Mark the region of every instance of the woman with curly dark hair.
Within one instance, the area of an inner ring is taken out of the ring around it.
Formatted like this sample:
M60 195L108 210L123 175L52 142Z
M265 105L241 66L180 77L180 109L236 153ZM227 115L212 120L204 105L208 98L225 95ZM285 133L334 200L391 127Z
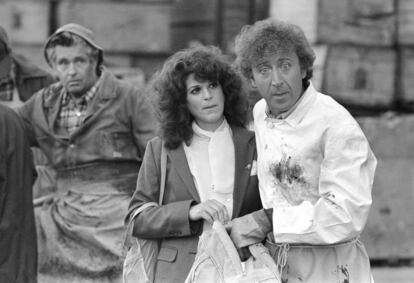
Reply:
M137 209L145 204L158 201L159 196L161 147L164 146L167 154L167 163L164 199L162 205L149 207L136 216L134 221L133 236L150 239L162 239L155 274L155 282L183 282L189 272L197 251L198 235L210 228L213 221L227 222L233 218L258 210L262 207L259 194L256 172L256 158L255 139L253 133L244 128L247 111L247 105L243 91L241 79L224 57L217 47L196 46L176 53L166 61L161 71L157 73L151 83L151 88L157 97L156 104L160 126L160 136L150 141L147 146L142 166L140 170L136 190L130 204L129 217Z

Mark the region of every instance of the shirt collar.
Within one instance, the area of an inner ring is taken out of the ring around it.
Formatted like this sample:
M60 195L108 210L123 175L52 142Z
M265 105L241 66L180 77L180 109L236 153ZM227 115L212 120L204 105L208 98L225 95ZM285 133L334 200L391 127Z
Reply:
M290 125L295 126L299 124L315 100L316 98L316 91L310 81L309 85L299 100L295 104L292 108L285 112L281 113L275 117L275 116L271 115L267 105L265 110L266 114L265 119L271 121L275 122L280 121L284 121Z
M205 137L210 139L216 132L222 131L227 128L229 128L229 126L225 118L224 118L222 123L221 124L214 132L206 131L199 127L195 121L192 122L192 128L195 134L201 137Z
M81 101L87 104L88 104L88 102L92 100L92 99L95 95L98 89L99 85L102 80L102 76L100 76L93 86L80 98L82 99ZM68 103L68 101L74 98L68 94L64 88L62 89L63 93L62 104L64 105Z

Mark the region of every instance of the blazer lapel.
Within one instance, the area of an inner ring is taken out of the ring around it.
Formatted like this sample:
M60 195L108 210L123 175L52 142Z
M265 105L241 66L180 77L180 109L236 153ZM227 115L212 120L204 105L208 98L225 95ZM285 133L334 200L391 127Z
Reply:
M90 107L87 109L84 120L85 125L92 115L98 116L99 112L107 102L117 96L117 92L116 87L115 78L104 69L103 68L100 80L103 80L99 84L98 88L95 94L96 97L92 99Z
M168 150L167 153L168 157L171 159L171 163L174 167L174 169L182 180L186 187L190 195L198 202L200 202L200 198L194 183L193 178L191 174L182 143L177 149L173 150Z
M50 86L47 90L47 93L44 94L44 101L40 105L41 108L43 103L44 111L47 113L46 116L48 128L50 133L55 133L55 123L58 117L59 112L61 103L63 96L63 86L60 84Z
M233 137L235 152L235 175L233 197L233 218L238 217L241 209L248 185L252 164L251 164L255 150L254 146L249 143L253 134L247 130L237 127L232 127Z

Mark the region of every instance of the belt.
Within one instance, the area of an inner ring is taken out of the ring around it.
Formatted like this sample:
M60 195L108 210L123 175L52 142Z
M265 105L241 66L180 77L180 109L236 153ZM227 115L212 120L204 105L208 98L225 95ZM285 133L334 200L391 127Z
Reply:
M62 168L57 170L57 179L75 179L85 181L102 181L111 179L119 177L126 174L138 174L139 168L140 168L139 163L135 162L127 162L123 161L121 162L108 162L92 163L84 165L74 167L70 168Z
M277 253L276 263L279 269L281 275L283 270L287 262L287 255L291 247L292 248L320 248L337 247L350 244L355 243L359 241L359 237L353 238L346 241L333 244L316 245L300 243L296 244L284 243L275 243L274 236L272 232L268 233L265 246L269 249L269 252L272 257L275 258Z

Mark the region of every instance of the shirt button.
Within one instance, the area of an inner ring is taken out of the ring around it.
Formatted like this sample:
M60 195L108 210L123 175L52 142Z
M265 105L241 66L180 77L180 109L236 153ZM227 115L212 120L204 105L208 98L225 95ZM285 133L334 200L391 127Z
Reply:
M80 114L82 113L78 112L77 111L76 116L80 117L82 115Z

